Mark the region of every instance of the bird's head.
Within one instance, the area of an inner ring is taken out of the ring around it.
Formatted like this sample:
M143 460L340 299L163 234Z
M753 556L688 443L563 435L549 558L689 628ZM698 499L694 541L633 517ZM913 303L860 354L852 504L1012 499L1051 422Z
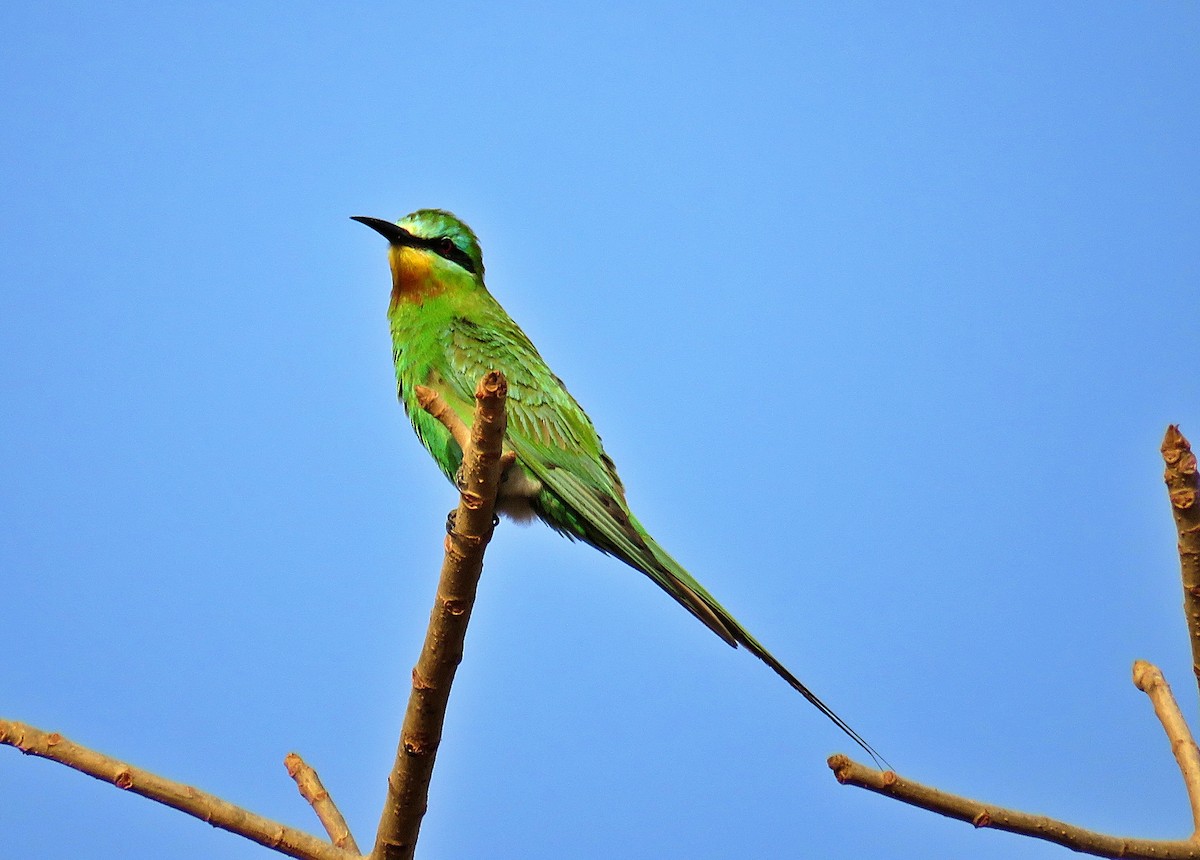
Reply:
M383 235L389 241L389 257L393 278L393 301L420 299L450 287L482 284L484 270L480 245L473 231L451 213L435 209L422 209L408 215L395 223L380 219L362 216L352 216L353 220L363 223Z

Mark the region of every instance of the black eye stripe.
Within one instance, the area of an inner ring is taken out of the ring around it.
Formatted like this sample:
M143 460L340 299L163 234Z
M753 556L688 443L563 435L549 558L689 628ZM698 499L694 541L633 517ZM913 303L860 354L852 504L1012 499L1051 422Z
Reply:
M420 244L444 258L455 263L473 274L478 274L473 260L451 240L446 241L449 237L441 236L428 239L420 238Z

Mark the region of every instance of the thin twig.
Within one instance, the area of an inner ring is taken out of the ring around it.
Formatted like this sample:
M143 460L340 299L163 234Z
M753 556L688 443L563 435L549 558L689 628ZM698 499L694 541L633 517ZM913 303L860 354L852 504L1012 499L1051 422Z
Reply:
M1192 813L1194 826L1193 839L1197 839L1200 834L1200 751L1173 695L1160 669L1145 661L1137 660L1133 666L1133 680L1138 689L1147 694L1171 744L1172 751L1180 769L1188 795Z
M285 768L296 783L301 794L310 804L334 845L357 854L361 853L345 820L314 769L310 766L297 754L293 752L285 756Z
M1178 544L1184 596L1184 608L1192 649L1193 670L1200 684L1200 507L1197 503L1198 490L1197 461L1188 441L1179 430L1178 425L1169 425L1160 449L1166 466L1164 477L1168 491L1178 535Z
M0 719L0 743L10 745L25 753L56 761L105 782L184 812L214 826L239 835L287 855L304 860L361 860L360 855L343 850L317 837L265 818L193 787L161 777L75 743L56 733L48 733L23 723Z
M423 409L445 427L460 448L465 451L470 441L470 430L457 414L436 391L425 386L417 385L414 389L418 403ZM516 460L516 452L505 450L501 457L500 475L504 475Z
M425 386L416 385L414 391L418 402L422 409L445 426L461 450L465 451L470 441L470 431L462 420L440 396L436 391Z
M968 822L979 828L987 827L1056 843L1077 851L1103 857L1137 860L1199 860L1200 842L1188 840L1165 841L1120 837L1098 833L1047 817L1005 808L955 795L905 779L890 771L880 771L855 762L841 754L830 757L828 763L839 783L857 786L948 817Z
M445 542L445 555L433 610L421 654L412 674L413 686L404 720L394 766L389 777L387 795L371 860L407 860L413 856L421 821L426 810L429 783L442 731L452 680L463 653L463 644L483 561L483 552L492 534L494 506L502 463L502 441L506 427L505 402L508 386L502 374L492 370L479 381L470 440L463 447L460 500ZM425 388L431 397L420 393L422 406L440 420L447 410L435 393Z

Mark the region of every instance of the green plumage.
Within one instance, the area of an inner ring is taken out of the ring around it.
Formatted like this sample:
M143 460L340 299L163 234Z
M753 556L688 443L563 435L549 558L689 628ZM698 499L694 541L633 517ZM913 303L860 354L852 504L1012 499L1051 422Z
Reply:
M489 370L502 370L508 381L506 449L515 452L517 460L502 480L498 510L517 519L535 516L565 536L585 542L639 570L730 645L742 645L766 663L864 749L875 755L867 743L784 667L648 534L627 506L623 485L588 416L542 359L537 350L484 286L482 254L474 232L448 212L420 209L395 223L369 218L355 218L389 238L393 286L389 315L400 399L420 439L445 474L453 480L463 454L446 429L418 405L414 388L420 384L434 389L466 423L472 419L475 383Z

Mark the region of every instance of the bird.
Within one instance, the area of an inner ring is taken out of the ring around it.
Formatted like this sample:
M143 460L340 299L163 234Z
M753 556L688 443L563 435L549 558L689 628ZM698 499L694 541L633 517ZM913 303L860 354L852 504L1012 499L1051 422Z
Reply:
M517 521L539 520L568 538L586 543L640 571L731 647L742 646L768 666L878 762L880 758L872 746L782 664L649 534L630 509L621 479L590 418L543 359L534 345L486 288L481 246L475 232L452 213L439 209L420 209L394 222L368 216L351 216L387 239L392 284L388 311L399 399L420 440L447 478L455 482L463 453L447 429L418 404L417 388L432 388L469 426L477 380L492 369L502 371L508 382L507 423L504 447L508 459L496 502L496 512Z

